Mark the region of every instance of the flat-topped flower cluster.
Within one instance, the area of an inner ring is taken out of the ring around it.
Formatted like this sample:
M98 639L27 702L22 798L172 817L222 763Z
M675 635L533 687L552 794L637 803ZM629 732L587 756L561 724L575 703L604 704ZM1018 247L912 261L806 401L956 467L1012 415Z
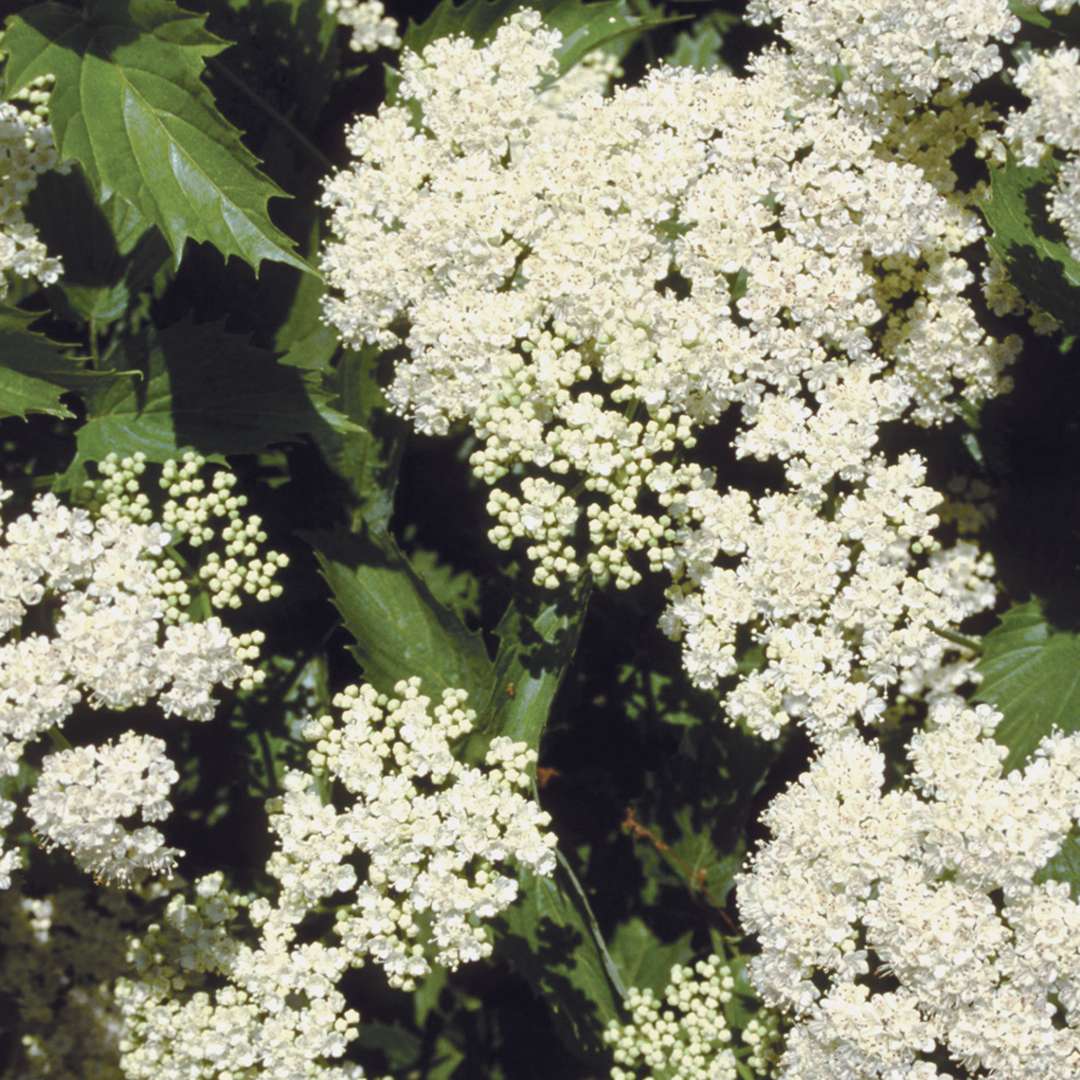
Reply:
M233 894L218 873L198 881L193 898L172 898L163 920L131 947L135 974L120 981L116 997L125 1035L121 1065L128 1080L174 1080L213 1073L273 1080L341 1080L363 1076L357 1066L336 1063L357 1033L358 1018L336 985L347 970L371 963L381 968L392 986L409 990L436 965L451 969L491 955L487 924L515 900L518 869L549 876L555 868L555 838L546 828L550 820L528 794L535 753L503 736L493 739L480 766L465 766L450 748L472 730L476 717L463 691L449 688L434 705L415 678L398 684L391 698L365 685L348 689L334 700L342 716L314 718L307 726L312 772L293 770L284 777L284 794L270 807L275 848L266 868L277 889L274 899ZM334 912L330 942L306 940L302 925L316 912Z
M979 324L971 260L984 233L968 190L959 189L950 156L985 134L993 112L963 103L958 92L1001 66L994 38L1008 39L1017 22L1004 6L997 19L941 19L909 4L894 63L871 75L854 62L890 15L884 9L858 23L844 4L817 4L805 27L793 13L791 54L768 50L752 60L750 77L660 67L635 86L604 95L594 84L549 106L558 82L561 36L531 11L518 12L484 47L450 37L402 57L397 101L356 122L348 137L355 163L325 183L333 235L322 260L332 291L325 313L350 345L405 346L388 399L422 431L439 434L465 423L478 439L471 467L490 486L491 539L502 549L522 543L541 587L558 588L587 573L627 588L651 570L671 577L664 630L682 642L686 670L700 688L732 684L737 642L759 645L765 663L729 691L724 710L769 738L796 717L819 739L883 712L890 693L951 690L969 675L961 650L939 635L992 602L991 565L969 542L943 549L935 535L937 503L918 455L886 456L878 444L884 425L941 423L1003 389L1019 339L997 340ZM827 9L857 36L834 47L850 70L846 97L825 92L799 41ZM693 458L699 437L729 413L737 417L730 467L703 468ZM738 458L775 462L784 488L760 500L739 486ZM948 53L942 30L971 48ZM758 4L761 18L788 10ZM875 109L854 107L873 90Z
M862 1080L902 1076L929 1078L948 1075L929 1060L938 1049L954 1062L1009 1080L1070 1080L1080 1067L1080 909L1068 886L1040 875L1080 818L1080 735L1053 734L1044 739L1026 766L1003 775L1004 748L992 736L1002 717L987 704L969 708L956 700L942 700L907 747L911 775L906 784L886 790L886 760L881 750L851 734L825 750L800 779L771 803L762 820L771 835L738 883L738 904L744 927L759 937L763 953L751 961L752 980L769 1004L793 1016L779 1075L800 1080Z

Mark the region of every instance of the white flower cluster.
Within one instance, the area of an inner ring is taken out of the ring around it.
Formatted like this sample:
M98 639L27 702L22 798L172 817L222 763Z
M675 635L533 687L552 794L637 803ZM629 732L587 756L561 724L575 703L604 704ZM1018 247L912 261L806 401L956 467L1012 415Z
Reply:
M772 1076L770 1061L776 1036L775 1022L767 1013L753 1020L741 1034L747 1050L737 1056L733 1044L733 1033L725 1017L725 1007L734 995L735 979L730 967L715 955L690 967L675 965L661 1002L651 990L629 989L625 1003L631 1019L626 1025L613 1020L603 1034L616 1064L610 1072L611 1080L634 1080L645 1075L649 1080L735 1080L744 1076Z
M1031 53L1018 67L1015 73L1016 86L1031 100L1027 110L1011 113L1005 134L1024 165L1033 166L1042 164L1057 151L1061 156L1048 207L1050 216L1062 226L1073 257L1080 260L1080 112L1076 105L1080 92L1080 49L1062 44L1052 53Z
M296 928L277 917L266 920L253 946L236 929L240 913L268 903L232 894L223 885L223 874L217 873L199 879L191 903L177 895L170 900L161 923L151 925L141 937L132 939L128 958L134 970L116 982L115 999L121 1020L120 1065L125 1080L209 1080L223 1076L235 1080L363 1080L364 1072L356 1065L334 1064L357 1033L358 1013L348 1008L336 984L347 964L342 948L296 942Z
M138 817L150 823L162 820L170 814L169 789L180 778L161 739L126 731L115 743L57 751L46 758L27 808L37 836L47 847L60 846L71 852L80 867L106 882L126 883L140 873L162 874L172 871L178 851L165 845L163 834L148 824L131 831L123 822Z
M1006 0L950 0L930 5L918 0L751 0L747 10L748 21L760 23L780 20L782 34L795 53L800 72L811 79L818 93L827 94L838 81L848 105L858 108L875 108L882 97L897 92L924 103L942 88L962 93L1002 68L1002 59L995 41L1011 42L1021 25Z
M357 52L374 52L381 48L397 49L401 44L397 24L394 19L386 15L383 0L326 0L326 11L335 17L338 23L351 31L350 48Z
M128 1080L194 1080L227 1075L237 1080L359 1080L359 1067L336 1063L357 1033L358 1018L336 985L347 970L372 962L383 968L392 986L409 989L437 963L452 968L491 954L483 925L516 899L518 882L500 869L514 863L542 875L554 870L554 837L545 831L549 819L525 793L534 756L524 745L496 737L479 769L463 765L451 754L450 743L469 733L475 720L462 691L448 690L433 708L414 679L398 684L392 699L367 687L351 688L334 700L343 711L341 725L327 716L311 722L305 735L315 743L310 756L319 780L296 770L285 774L283 796L272 805L271 826L277 845L266 867L277 887L275 900L234 895L224 888L221 873L199 880L193 902L174 896L163 917L130 951L136 974L117 983L117 999L124 1023L122 1068ZM306 940L301 926L314 913L335 912L332 944ZM345 797L342 811L319 794L328 787ZM240 928L242 913L251 929Z
M93 708L122 711L156 700L164 713L202 722L213 717L217 687L254 687L263 674L252 666L262 634L235 635L216 617L184 621L172 617L174 596L165 586L177 570L165 550L174 537L144 505L128 515L119 512L118 493L107 489L100 514L67 506L52 494L37 495L30 510L6 524L0 549L0 777L15 776L29 743L61 728L82 701ZM169 869L175 856L152 827L131 834L119 821L139 808L146 821L161 820L170 773L160 740L128 735L112 746L63 751L45 760L40 791L31 811L42 839L69 848L80 862L103 879L123 882L147 869ZM0 886L7 887L19 856L11 850L0 856ZM11 824L16 806L0 797L0 827ZM114 482L124 473L105 467Z
M950 690L971 677L971 663L953 661L958 648L938 633L993 604L993 562L968 541L943 550L932 537L940 495L924 485L925 465L916 455L904 455L893 466L873 457L859 490L834 502L828 518L798 494L774 494L754 502L741 490L720 494L707 486L687 498L694 523L675 538L677 578L660 626L682 641L685 668L694 684L709 689L737 671L736 637L748 627L763 652L763 663L740 679L724 700L726 712L764 738L775 738L793 717L821 744L849 729L853 716L872 723L885 712L890 691L897 686L907 695Z
M967 250L984 235L969 194L956 188L950 155L982 132L988 113L961 103L910 116L910 103L883 104L873 120L822 94L800 77L797 59L767 51L752 62L748 79L720 71L652 70L641 85L605 97L595 85L553 109L545 102L557 70L558 32L544 28L535 11L516 15L479 49L460 37L439 40L401 60L400 102L359 120L348 135L356 163L326 182L334 237L322 257L333 290L326 315L350 344L405 345L390 392L392 406L425 433L443 433L463 421L474 430L476 475L493 486L491 539L501 548L523 540L537 583L554 589L588 570L598 582L633 586L646 570L671 572L671 634L683 637L687 668L699 686L712 686L734 672L734 636L743 626L769 657L769 667L744 684L731 709L763 734L774 734L789 717L815 715L823 732L875 714L896 684L951 688L963 676L940 630L987 605L989 564L969 546L938 551L931 535L938 499L925 485L923 464L910 454L892 462L876 451L881 426L905 419L935 425L953 417L962 401L979 402L1008 385L1003 372L1019 350L1019 340L994 341L980 326L968 295L976 285ZM704 431L731 413L737 424L732 456L779 463L787 489L757 505L729 478L693 464L689 458ZM979 44L956 59L970 73L967 84L939 57L935 69L955 85L966 85L983 74L986 35L998 32L966 15L955 16ZM925 38L938 24L906 3L904 35Z
M313 767L342 788L349 800L345 810L322 804L307 777L297 772L287 776L284 803L275 824L281 846L270 867L299 911L309 909L321 896L356 889L352 901L338 909L336 931L355 964L370 958L385 970L392 985L408 989L431 970L431 961L451 969L489 956L492 947L484 925L515 901L519 882L501 868L515 864L541 875L551 875L555 866L555 836L545 830L550 820L529 795L529 768L535 764L535 751L501 736L492 740L481 767L465 766L454 757L450 745L472 730L477 714L466 706L466 691L447 689L433 709L415 677L395 686L395 698L377 694L370 686L352 687L334 699L342 714L340 727L329 715L310 722L304 736L316 744L310 755ZM367 858L367 878L358 884L352 862L358 854Z
M1002 775L1004 748L992 739L1001 715L988 706L970 707L946 698L932 708L926 729L914 735L907 751L912 771L907 785L884 792L886 761L880 750L852 735L822 752L805 775L771 803L762 820L772 834L738 882L737 895L743 925L759 937L762 953L750 962L751 979L767 1003L787 1011L793 1022L778 1075L789 1080L882 1080L902 1076L922 1080L945 1075L929 1059L936 1052L985 1075L1013 1080L1071 1080L1080 1072L1080 908L1064 883L1035 881L1080 817L1080 735L1046 737L1024 768Z
M40 114L35 95L29 103L31 108L23 108L12 102L0 102L0 300L6 294L11 276L50 284L58 280L62 269L59 259L50 256L35 229L26 219L24 209L27 198L36 186L40 175L59 166L51 128Z
M287 555L274 551L261 551L268 537L258 515L245 515L248 497L234 492L238 479L229 469L211 467L202 455L187 450L179 460L167 460L161 467L159 486L167 496L160 510L153 509L150 496L141 488L148 464L143 453L121 458L112 452L99 465L100 478L87 484L97 511L102 517L143 523L158 519L171 534L173 544L187 544L193 561L201 555L196 578L206 590L212 607L240 609L246 596L262 603L282 595L282 586L274 577L289 564ZM175 560L164 560L157 573L159 593L167 604L166 617L169 621L188 622L195 579L189 579ZM216 543L222 550L210 550Z

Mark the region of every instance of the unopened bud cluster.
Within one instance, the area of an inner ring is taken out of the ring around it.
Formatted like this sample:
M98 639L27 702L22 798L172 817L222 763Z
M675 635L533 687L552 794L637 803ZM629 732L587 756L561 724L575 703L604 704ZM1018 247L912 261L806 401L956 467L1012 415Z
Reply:
M148 463L141 452L123 458L111 453L99 465L100 478L91 484L101 515L139 522L157 519L172 533L174 545L183 544L191 550L191 565L202 559L193 576L176 559L164 559L157 572L160 594L168 605L170 620L182 622L189 620L193 586L200 582L214 608L239 609L246 597L262 603L281 596L282 588L275 576L289 564L286 554L265 549L267 534L258 515L245 515L248 497L235 491L239 479L228 469L210 466L204 457L189 450L178 460L167 460L161 467L159 486L165 493L165 502L158 512L143 485Z
M724 1014L735 993L735 975L719 956L714 955L691 966L675 965L662 1000L651 990L629 989L625 1004L630 1016L630 1023L611 1022L603 1035L615 1063L610 1074L612 1080L734 1080L745 1075L771 1077L777 1024L770 1014L764 1013L750 1021L743 1032L740 1046Z

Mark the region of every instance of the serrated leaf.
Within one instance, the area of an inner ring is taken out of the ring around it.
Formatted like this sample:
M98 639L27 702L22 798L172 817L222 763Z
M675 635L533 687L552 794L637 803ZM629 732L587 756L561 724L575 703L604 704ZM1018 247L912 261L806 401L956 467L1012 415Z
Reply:
M1011 278L1026 300L1044 309L1064 324L1074 329L1080 326L1080 264L1071 255L1058 226L1047 218L1047 197L1054 178L1054 165L1048 164L1035 168L1020 165L1010 155L1005 166L990 168L991 182L989 194L980 202L980 208L991 230L988 244L1008 267Z
M602 1030L616 1016L622 989L621 975L609 954L581 886L561 852L554 879L521 872L521 896L504 917L504 931L499 940L511 962L546 1001L566 1045L575 1054L594 1065L603 1060ZM537 750L558 688L574 653L588 602L588 589L583 585L574 597L544 604L511 603L495 631L500 639L484 733L503 735Z
M456 568L441 558L437 551L421 547L409 549L409 561L428 587L438 602L452 611L462 619L468 618L478 620L480 616L480 583L476 575L466 570Z
M524 743L537 751L556 693L575 650L588 603L588 589L583 587L575 596L544 604L510 603L496 629L500 644L495 661L491 700L488 709L490 731Z
M666 62L672 66L689 67L699 71L726 69L727 65L721 59L724 35L739 22L738 16L725 12L711 12L696 21L690 30L680 32Z
M96 373L85 368L43 335L28 329L38 317L0 304L0 417L25 417L31 413L41 413L61 418L71 418L74 414L61 400L61 395L70 390L84 390L97 384L108 384L117 378L116 373Z
M608 954L583 894L561 858L554 878L542 878L523 871L520 876L522 894L503 916L498 947L547 1003L556 1028L569 1050L593 1067L603 1067L608 1060L602 1037L604 1027L619 1016L619 999L624 991L618 970Z
M272 224L267 212L268 199L284 194L259 170L257 159L245 148L236 129L223 118L201 77L205 60L229 45L204 29L202 16L191 14L167 0L90 0L85 10L58 3L40 3L8 19L3 37L5 92L9 97L40 76L53 75L56 81L50 100L50 118L61 158L79 162L102 202L114 196L128 203L165 235L178 266L187 239L213 244L225 256L238 256L258 271L264 258L308 270L293 252L290 239Z
M424 693L437 700L445 688L467 689L474 707L486 700L491 688L492 666L481 636L468 630L455 614L440 606L389 536L372 531L364 536L336 533L314 533L307 536L345 626L357 643L351 651L364 671L364 679L380 691L390 692L397 681L418 675Z
M660 997L669 980L671 969L677 964L685 964L693 958L692 931L688 931L672 943L663 943L641 918L634 917L618 927L611 941L610 951L627 986L651 990Z
M76 169L64 174L50 172L42 175L29 201L28 212L48 250L62 260L64 271L60 280L48 290L53 309L78 321L94 320L98 326L120 318L126 312L133 296L146 287L157 271L168 262L169 251L164 239L131 205L115 197L99 206L84 176Z
M158 333L149 332L127 339L123 352L125 366L142 370L144 379L119 383L89 398L87 420L77 433L76 469L87 461L99 461L112 451L125 455L140 451L151 461L164 461L186 447L210 454L251 453L278 442L293 440L328 423L313 398L319 391L302 372L279 363L269 351L251 346L246 338L226 332L222 323L194 324L186 321Z
M1014 606L1002 616L1000 623L983 639L983 653L976 667L983 677L973 697L996 706L1004 716L994 735L1010 751L1003 766L1007 770L1019 766L1029 757L1043 737L1056 727L1068 733L1080 730L1080 634L1055 630L1048 622L1038 599Z
M626 0L598 0L588 3L577 0L537 0L527 5L540 13L546 26L561 31L563 38L558 54L560 73L564 73L581 61L590 51L602 47L620 56L631 43L634 36L654 27L678 20L665 17L643 18L632 13ZM458 5L451 0L443 0L423 23L410 22L402 36L403 48L419 54L433 41L450 35L463 34L478 44L490 42L502 23L523 6L518 0L468 0ZM393 99L400 79L394 69L387 69L387 99Z

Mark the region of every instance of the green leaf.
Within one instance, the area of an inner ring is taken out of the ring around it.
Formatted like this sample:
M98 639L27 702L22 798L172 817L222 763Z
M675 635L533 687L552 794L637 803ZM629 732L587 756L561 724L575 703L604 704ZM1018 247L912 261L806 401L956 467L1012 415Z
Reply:
M664 944L640 918L635 917L619 926L612 939L611 953L627 985L642 989L651 989L659 997L668 983L671 970L676 964L687 964L693 957L692 930L672 942Z
M677 20L657 17L645 18L632 14L627 0L599 0L589 3L578 0L537 0L526 6L539 10L545 25L562 33L563 41L558 53L560 73L564 73L581 61L586 54L602 46L620 56L631 43L633 37L653 27ZM403 48L419 54L432 42L445 36L463 34L480 45L490 41L502 23L523 6L519 0L467 0L458 6L451 0L443 0L423 23L410 22L402 36ZM400 78L393 69L387 69L387 99L393 99Z
M546 1001L554 1022L568 1049L592 1067L601 1068L610 1062L602 1038L603 1028L619 1015L619 1000L624 992L619 972L608 954L594 918L580 886L561 857L554 879L539 877L524 871L521 875L522 895L503 916L498 948Z
M30 413L41 413L61 418L69 418L74 415L61 400L61 395L70 390L85 390L97 384L104 385L112 383L117 377L117 373L96 373L86 369L43 335L31 331L29 327L39 316L28 314L18 309L0 305L0 417L25 417Z
M721 58L725 33L740 22L739 17L728 12L710 12L695 22L690 30L680 32L666 62L673 66L689 67L699 71L705 71L728 68Z
M1073 901L1080 900L1080 826L1074 825L1066 837L1060 850L1035 876L1035 882L1056 881L1064 882L1070 885Z
M48 250L61 258L64 272L59 282L48 290L55 311L81 323L93 319L100 326L124 315L133 299L168 261L168 248L160 233L149 225L130 204L114 197L99 205L84 176L77 169L64 174L52 172L43 174L29 201L29 214Z
M618 1015L618 999L623 993L620 974L607 949L582 887L560 852L555 878L544 878L525 872L520 875L522 895L504 917L505 932L499 938L509 960L545 1000L568 1049L594 1066L603 1062L602 1028ZM511 603L497 627L500 644L496 659L485 733L504 735L537 750L558 688L575 650L588 602L588 588L583 585L573 597L546 604Z
M1080 264L1070 254L1059 227L1047 218L1047 198L1057 167L1051 162L1035 168L1020 165L1010 156L1004 166L991 168L990 192L979 204L991 230L989 245L1008 267L1011 278L1026 300L1044 309L1072 330L1080 326Z
M257 159L244 147L238 131L223 118L201 77L205 59L222 51L229 44L204 30L203 17L191 14L167 0L90 0L85 10L59 3L37 4L8 19L3 37L5 92L9 97L43 74L56 76L49 113L61 158L79 162L102 202L116 196L161 230L178 266L186 239L212 243L225 257L236 255L258 270L264 258L307 270L306 264L293 253L290 239L272 224L265 207L269 198L283 194L259 169Z
M575 650L588 603L588 589L583 586L574 597L545 604L511 603L496 628L500 643L495 662L491 699L488 711L490 731L527 744L530 748L538 750L542 733L547 723L553 700Z
M87 461L99 461L112 451L127 455L141 450L150 461L164 461L186 447L210 454L251 453L326 426L327 411L317 404L318 388L304 372L280 364L270 352L251 346L245 337L227 333L221 323L194 324L185 321L159 333L149 332L127 339L122 353L127 365L143 371L143 380L120 382L89 398L87 420L77 433L77 457L71 469L79 469ZM348 424L342 416L334 422Z
M1042 28L1049 28L1051 23L1048 17L1037 7L1019 0L1009 0L1009 8L1011 12L1023 21Z
M983 641L983 652L977 667L983 678L973 697L996 706L1004 716L995 733L998 741L1010 750L1004 766L1006 770L1019 766L1029 757L1043 737L1056 727L1068 733L1080 730L1080 634L1056 630L1049 624L1039 600L1032 600L1012 607Z
M438 602L452 611L460 618L479 620L481 614L480 599L480 585L478 577L468 570L460 569L445 561L436 550L423 547L409 547L409 561L423 580Z
M419 675L423 692L436 699L449 687L468 690L473 707L482 706L490 691L493 670L480 634L469 631L454 614L439 604L389 536L372 531L360 538L343 532L306 534L333 595L333 601L356 644L351 650L362 668L365 680L380 691L390 692L397 681Z

